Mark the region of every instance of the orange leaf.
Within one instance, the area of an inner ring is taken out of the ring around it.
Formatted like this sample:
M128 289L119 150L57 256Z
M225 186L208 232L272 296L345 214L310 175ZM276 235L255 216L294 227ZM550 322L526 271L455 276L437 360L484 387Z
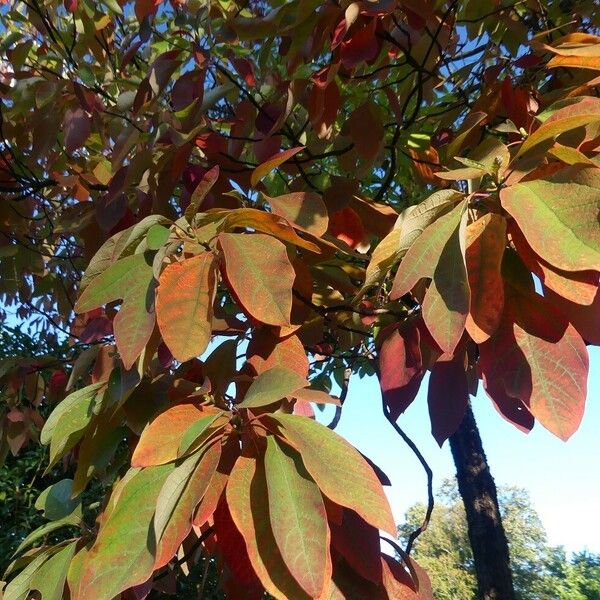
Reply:
M254 188L260 180L273 170L303 150L306 146L300 146L283 151L276 154L255 168L251 176L251 184Z
M210 251L182 261L170 264L165 268L160 277L156 305L158 325L166 345L177 360L183 362L198 356L204 352L211 338L211 323L216 283L215 256Z
M179 447L183 434L192 423L207 415L218 411L207 408L203 409L193 404L186 403L172 406L157 416L144 430L132 455L131 464L135 467L144 467L166 463L175 460L178 456Z
M310 192L295 192L276 197L270 197L265 195L265 198L270 205L273 213L284 218L299 228L319 237L327 231L328 225L328 219L327 210L324 203L318 194Z
M497 328L501 319L504 301L504 290L501 269L502 259L506 242L506 220L498 214L489 213L467 226L467 247L465 257L466 261L469 285L471 290L470 307L466 322L467 332L476 343L482 343L492 335Z
M292 289L295 278L295 272L289 260L284 244L270 236L262 234L238 234L220 233L219 242L225 256L225 271L229 285L244 311L263 323L279 326L290 325L290 317L292 302Z

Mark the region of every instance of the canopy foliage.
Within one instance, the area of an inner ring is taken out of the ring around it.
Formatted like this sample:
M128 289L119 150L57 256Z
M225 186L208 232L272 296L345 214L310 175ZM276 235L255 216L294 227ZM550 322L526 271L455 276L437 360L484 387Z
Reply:
M388 477L332 430L312 419L315 405L336 404L336 423L352 374L379 376L384 404L365 403L365 410L383 410L392 424L414 399L426 372L430 372L428 395L433 434L440 445L455 431L480 380L501 416L528 432L536 421L565 441L576 431L584 412L588 363L586 344L599 344L600 194L599 15L595 1L369 0L365 1L103 0L2 0L0 33L0 267L2 308L50 339L67 339L70 350L60 355L13 357L2 361L1 450L15 453L37 440L49 447L48 468L63 466L66 476L37 500L48 521L21 545L6 574L5 600L23 599L34 589L45 599L99 600L147 596L185 573L204 556L216 556L222 588L230 598L345 598L431 598L427 576L414 560L381 555L379 530L393 537L397 530L383 489ZM53 545L46 534L75 524L79 534ZM86 488L99 482L103 498L91 508L82 504Z

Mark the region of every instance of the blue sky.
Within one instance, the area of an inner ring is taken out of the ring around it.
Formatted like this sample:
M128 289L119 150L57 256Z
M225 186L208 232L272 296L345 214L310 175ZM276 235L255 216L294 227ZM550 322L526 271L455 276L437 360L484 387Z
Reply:
M489 463L497 484L514 485L527 489L547 531L549 543L564 546L569 551L587 550L600 553L600 521L596 512L600 509L600 404L597 399L600 388L600 348L590 348L590 374L586 410L581 428L566 443L553 436L537 423L530 435L523 434L499 416L482 389L472 403ZM336 430L381 467L392 481L392 488L386 488L396 521L402 523L406 509L416 501L426 501L426 480L423 470L412 453L397 436L382 414L380 390L376 379L352 377L341 421ZM398 422L416 443L434 472L434 487L455 473L448 442L440 449L431 435L424 383L416 400ZM327 414L318 419L327 422Z

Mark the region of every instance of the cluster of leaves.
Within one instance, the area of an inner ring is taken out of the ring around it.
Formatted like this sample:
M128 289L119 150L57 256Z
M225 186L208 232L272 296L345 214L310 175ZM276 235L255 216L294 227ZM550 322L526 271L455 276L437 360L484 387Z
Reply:
M477 0L198 2L51 0L30 0L3 7L0 156L0 266L3 302L43 331L62 331L75 351L49 384L27 391L39 369L57 359L15 359L0 375L8 390L1 439L16 453L43 424L37 407L57 404L41 427L40 441L50 449L49 470L61 462L72 474L39 500L53 528L82 522L78 538L25 550L9 567L5 599L15 600L36 589L44 600L61 598L66 585L72 599L143 598L194 565L200 553L216 557L222 587L230 598L261 598L265 591L276 598L431 598L427 575L410 557L382 555L379 530L395 537L396 529L383 489L387 476L334 432L314 421L313 405L334 404L340 413L351 373L379 375L387 419L394 422L414 399L427 370L432 431L440 444L456 430L479 379L501 415L523 430L531 430L535 420L565 440L576 430L583 414L588 364L586 343L598 343L600 244L600 177L598 153L600 130L598 9L594 1L577 2L577 15L563 2L516 2L488 10ZM108 488L93 527L79 520L83 494L97 480ZM25 432L14 444L16 411ZM339 399L330 394L332 378L342 388Z
M553 547L548 545L543 525L525 489L511 487L499 487L498 498L511 555L511 564L515 586L515 595L518 600L598 600L600 596L600 556L584 552L576 553L568 560L563 547ZM473 599L477 598L473 557L468 538L466 515L454 481L445 481L437 495L438 501L427 530L415 543L414 556L428 571L435 596L438 600ZM427 509L425 505L418 503L409 508L406 515L406 523L399 528L400 540L407 540L415 527L421 523Z

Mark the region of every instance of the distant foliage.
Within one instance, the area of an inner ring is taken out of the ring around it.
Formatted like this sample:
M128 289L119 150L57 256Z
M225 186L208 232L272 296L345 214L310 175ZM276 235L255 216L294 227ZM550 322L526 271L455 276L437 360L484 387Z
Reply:
M413 401L427 372L432 434L440 445L455 432L480 381L500 415L525 432L538 423L565 441L577 430L584 412L588 369L587 344L599 344L600 196L599 9L595 0L499 2L472 0L243 0L0 0L0 296L3 311L30 326L46 348L9 356L0 363L0 454L24 457L38 441L49 450L45 469L62 477L35 500L45 522L29 536L5 574L4 600L22 600L34 592L45 600L139 599L203 581L205 565L229 599L330 599L431 599L428 575L412 558L381 554L380 533L395 543L396 526L383 487L388 476L335 432L352 375L379 377L384 405L366 398L363 410L380 411L393 423ZM336 416L330 428L314 420L315 408L330 404Z
M552 547L548 545L543 525L525 490L513 487L499 487L498 496L503 522L510 548L511 564L517 600L597 600L600 596L600 556L584 552L576 553L569 559L562 547ZM465 512L454 481L445 481L438 494L438 501L428 528L418 539L415 546L414 556L429 573L436 600L477 599L477 592L472 552L469 544ZM407 510L406 523L399 528L400 540L406 540L414 528L422 522L426 508L423 504L417 503Z

